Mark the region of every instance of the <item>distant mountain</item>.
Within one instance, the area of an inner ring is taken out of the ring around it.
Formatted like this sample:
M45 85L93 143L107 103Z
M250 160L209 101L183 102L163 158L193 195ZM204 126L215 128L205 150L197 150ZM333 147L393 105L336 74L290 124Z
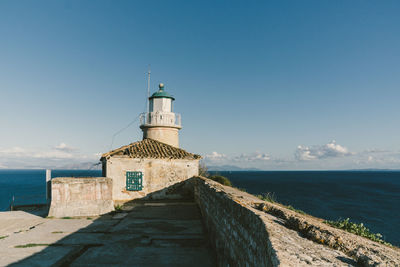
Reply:
M259 169L255 168L242 168L237 166L231 165L223 165L219 166L207 166L208 170L211 171L259 171Z
M381 168L383 169L375 168L368 168L364 169L350 169L346 171L397 171L395 172L400 171L400 169L385 169Z

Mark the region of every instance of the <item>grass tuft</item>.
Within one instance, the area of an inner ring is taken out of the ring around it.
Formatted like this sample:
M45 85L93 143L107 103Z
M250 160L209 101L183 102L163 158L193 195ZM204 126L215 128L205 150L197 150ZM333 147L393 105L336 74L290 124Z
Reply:
M115 208L114 206L116 212L122 212L122 205L118 205L120 204L116 205L115 204Z
M44 246L48 246L51 244L43 244L29 243L30 244L20 245L16 245L15 248L27 248L31 247Z
M365 237L373 241L384 244L389 246L393 245L387 242L382 239L382 235L378 233L373 233L366 227L365 227L363 223L358 224L353 222L351 222L349 218L345 219L340 219L336 221L325 221L323 222L332 226L360 236Z
M9 236L7 235L3 236L0 236L0 240L3 239L7 238Z
M230 186L232 186L232 183L231 182L227 177L219 175L211 175L213 176L209 176L208 178L219 183L223 185Z
M303 211L299 209L297 209L290 205L287 205L286 207L291 210L304 215L306 215L308 214Z
M272 202L270 203L275 203L276 201L275 195L272 191L272 193L270 192L266 192L268 193L264 193L261 195L259 195L255 196L262 200L265 201Z
M264 201L266 201L272 203L276 203L285 207L300 214L306 215L308 214L299 209L297 209L290 205L285 205L277 202L276 199L275 194L272 192L266 192L268 193L264 193L261 195L257 195L255 196Z
M393 247L393 245L389 243L382 239L382 235L378 233L373 233L366 227L365 227L363 223L358 224L353 222L351 222L349 218L345 219L340 219L336 221L323 221L327 224L339 229L341 229L354 234L367 238L373 241ZM276 203L285 207L300 214L305 215L309 215L301 210L297 209L290 205L286 205L278 203L276 201L274 193L268 192L261 195L257 195L258 198L264 201L267 201L272 203ZM322 242L323 244L323 239Z

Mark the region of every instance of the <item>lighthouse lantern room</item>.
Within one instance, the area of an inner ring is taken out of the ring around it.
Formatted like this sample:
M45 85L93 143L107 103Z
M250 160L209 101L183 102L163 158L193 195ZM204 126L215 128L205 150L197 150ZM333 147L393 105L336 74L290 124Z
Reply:
M143 132L143 139L149 138L164 143L171 145L175 147L179 147L179 135L178 131L182 128L181 125L181 118L179 114L173 112L173 105L174 97L164 90L164 84L160 83L158 91L152 94L149 98L149 108L148 112L141 114L140 119L140 127Z

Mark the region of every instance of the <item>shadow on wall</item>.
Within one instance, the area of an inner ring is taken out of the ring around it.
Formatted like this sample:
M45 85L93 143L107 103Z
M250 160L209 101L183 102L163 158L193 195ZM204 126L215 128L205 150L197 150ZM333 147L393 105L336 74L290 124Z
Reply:
M176 183L166 188L147 194L148 195L141 199L144 200L190 200L194 201L194 194L195 178L190 178L186 180L181 182Z
M28 249L34 250L44 246L47 247L28 257L13 263L7 266L68 266L72 264L95 266L125 266L129 265L138 266L216 266L216 256L210 245L207 235L202 223L199 209L194 202L194 177L159 191L151 193L145 198L127 202L117 211L100 216L95 219L85 218L76 219L72 218L56 219L46 219L41 230L46 229L45 237L41 238L40 234L23 244L19 244L20 248L13 248L17 250ZM64 229L74 232L53 243L45 241L53 236L63 234ZM72 229L74 225L81 225L86 223L90 223L81 228ZM39 229L31 229L30 231L39 231Z

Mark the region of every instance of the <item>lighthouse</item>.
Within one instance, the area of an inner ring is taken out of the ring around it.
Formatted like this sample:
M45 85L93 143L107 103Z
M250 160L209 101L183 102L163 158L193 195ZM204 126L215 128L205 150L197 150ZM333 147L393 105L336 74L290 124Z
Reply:
M175 147L179 147L179 131L181 128L181 115L173 112L173 105L174 97L164 90L164 83L160 83L158 91L152 94L149 98L149 111L140 115L140 127L143 132L143 139L152 139Z
M148 98L149 104L147 112L140 114L140 127L143 132L143 140L126 145L103 154L100 160L102 164L103 176L112 178L112 196L113 200L126 201L134 199L145 198L175 197L173 193L169 192L169 188L174 185L192 177L198 175L200 155L190 153L178 147L179 145L179 138L178 133L181 128L181 123L180 114L173 113L173 105L174 97L165 91L163 83L161 83L158 90Z

